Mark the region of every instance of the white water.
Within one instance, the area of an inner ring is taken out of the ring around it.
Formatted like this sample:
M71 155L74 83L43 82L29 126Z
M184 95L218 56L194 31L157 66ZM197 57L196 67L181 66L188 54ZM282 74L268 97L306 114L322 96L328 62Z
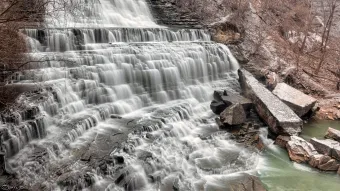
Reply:
M66 6L66 11L57 12L53 11L56 7L64 10L65 3L59 4L51 4L51 10L52 14L47 19L47 25L50 27L132 27L136 28L143 27L160 27L154 21L150 11L147 4L145 0L74 0L67 3Z
M35 128L24 118L18 120L18 124L28 124L28 130L11 134L6 149L9 157L15 154L10 160L19 177L27 186L44 185L46 189L57 190L75 189L102 190L173 190L174 186L180 190L223 190L228 186L223 184L223 180L240 172L244 172L256 168L258 158L256 154L236 145L229 137L228 133L220 131L215 123L215 116L210 110L209 106L214 89L226 89L231 92L237 90L237 76L235 72L238 68L238 64L227 47L210 41L209 34L202 30L173 30L155 25L145 0L99 0L97 4L89 9L89 16L76 20L66 13L69 23L64 23L60 19L56 25L49 20L48 26L66 26L64 29L51 28L46 30L30 29L22 30L28 37L28 45L32 51L28 56L38 61L27 66L25 71L16 77L15 83L28 85L37 83L43 87L44 99L35 104L44 115L37 126L45 131L47 135L31 131ZM104 153L110 157L117 156L124 156L124 165L107 165L107 172L103 173L97 164L94 165L78 160L91 151L103 158ZM80 178L68 185L59 185L64 176L76 177L80 174L90 176L94 183L89 186ZM138 119L133 130L126 122L109 118L113 114L118 114L127 119ZM125 132L130 132L127 138L122 140L118 148L112 137ZM143 158L145 154L149 157Z

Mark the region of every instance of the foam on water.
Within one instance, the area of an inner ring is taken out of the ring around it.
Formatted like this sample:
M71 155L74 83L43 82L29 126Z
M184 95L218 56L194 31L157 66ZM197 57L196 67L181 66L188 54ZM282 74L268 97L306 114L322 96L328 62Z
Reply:
M151 13L145 0L79 0L74 0L65 4L65 1L60 0L59 4L57 0L57 3L51 3L50 9L52 13L47 19L47 26L52 27L135 27L133 28L142 27L161 27L154 22ZM57 8L64 10L66 4L66 11L55 12L54 10Z

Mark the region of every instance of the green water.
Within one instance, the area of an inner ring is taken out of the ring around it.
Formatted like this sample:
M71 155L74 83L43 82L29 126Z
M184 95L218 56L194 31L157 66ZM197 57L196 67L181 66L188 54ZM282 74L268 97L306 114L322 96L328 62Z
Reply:
M268 146L261 159L258 171L261 179L269 191L340 191L340 178L335 172L322 172L308 166L309 165L295 163L290 161L286 150L282 149L275 145ZM314 137L323 138L329 126L340 130L340 122L320 121L313 121L304 125L304 129L301 136L307 139Z
M321 139L323 139L325 134L326 134L328 127L332 127L332 128L340 130L340 121L317 121L313 120L306 124L304 126L301 136L307 140L308 140L314 137Z

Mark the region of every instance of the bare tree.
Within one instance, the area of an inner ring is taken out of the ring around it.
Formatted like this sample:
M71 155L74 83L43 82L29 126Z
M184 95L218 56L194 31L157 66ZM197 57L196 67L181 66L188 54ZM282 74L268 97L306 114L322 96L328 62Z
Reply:
M332 28L333 28L334 16L340 4L338 0L325 0L327 1L322 1L321 4L323 6L324 16L324 21L326 21L326 24L325 22L324 27L322 35L322 41L320 46L321 54L320 60L315 71L315 74L318 75L318 72L319 74L321 68L325 62L325 59L328 54L327 53L326 49L328 45Z
M26 42L26 37L19 30L26 27L36 27L42 25L47 17L53 18L58 13L63 13L67 12L76 13L82 11L70 11L72 10L79 9L81 1L77 0L0 0L0 38L1 40L0 47L0 101L1 105L12 102L18 94L12 91L8 91L4 86L6 85L13 74L23 69L25 65L33 62L37 62L37 60L33 60L25 54L28 52Z

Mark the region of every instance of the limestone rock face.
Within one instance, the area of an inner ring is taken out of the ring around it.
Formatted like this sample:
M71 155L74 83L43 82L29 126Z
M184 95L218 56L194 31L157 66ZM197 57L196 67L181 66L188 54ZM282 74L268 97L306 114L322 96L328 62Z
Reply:
M274 95L259 82L247 71L243 69L238 70L239 76L239 80L244 96L250 99L254 104L256 110L259 115L268 125L271 131L279 135L298 135L301 131L303 123L301 119L296 115L294 111L282 102L279 98Z
M178 6L175 0L150 0L150 7L152 8L155 18L159 24L175 27L182 28L200 28L202 27L201 22L201 20L194 16L196 14L185 6L184 7Z
M317 100L312 97L307 95L300 91L284 83L279 83L273 91L273 95L274 94L281 100L286 104L299 116L303 116L309 112L313 107L316 103Z
M290 159L296 162L300 163L304 162L308 162L311 157L312 156L318 154L315 149L314 146L305 140L299 137L295 136L291 136L291 140L287 143L287 148L289 155Z
M332 155L332 151L334 147L339 146L339 142L329 139L324 140L320 140L315 138L312 138L310 141L310 142L319 153L330 156Z
M242 124L246 121L246 114L242 106L242 105L237 103L225 109L220 115L220 119L223 124L227 126L241 125Z
M340 142L340 131L333 128L329 127L325 136L327 138L333 139Z
M339 167L339 163L334 159L333 159L329 156L324 155L320 154L316 154L318 155L313 155L310 159L309 164L313 167L317 168L321 170L328 171L337 171Z
M292 139L288 136L283 136L281 135L277 137L275 141L275 144L283 148L286 148L287 143Z

